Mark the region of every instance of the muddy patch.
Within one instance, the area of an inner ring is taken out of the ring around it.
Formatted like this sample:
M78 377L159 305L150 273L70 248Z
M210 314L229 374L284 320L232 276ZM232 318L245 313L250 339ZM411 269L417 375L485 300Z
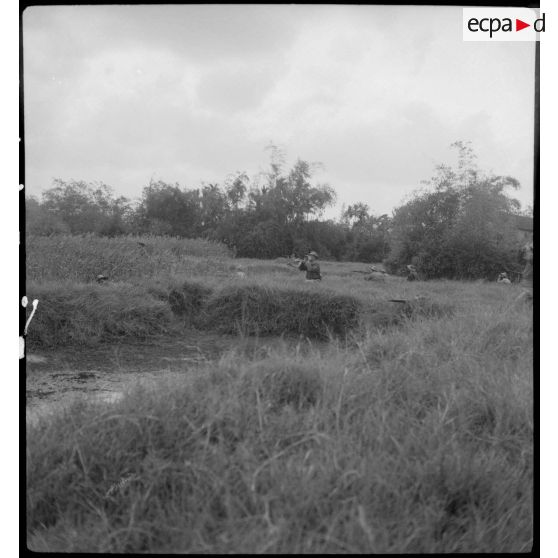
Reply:
M246 338L193 331L180 338L163 337L149 342L136 343L102 344L97 347L77 347L27 355L26 378L26 394L27 422L34 422L52 412L58 412L76 399L86 397L89 401L114 402L120 399L127 388L144 381L155 382L167 376L187 373L192 368L204 365L221 357L223 353L231 349L243 351L250 358L260 357L277 344L288 342L280 338L267 338L263 341L256 338ZM304 352L309 346L300 348Z
M40 353L36 352L26 355L26 402L28 422L32 422L49 413L59 411L76 399L85 397L89 400L103 402L115 402L121 398L126 387L146 379L156 379L170 373L185 372L188 368L213 360L230 348L232 341L219 336L191 332L184 338L159 338L147 343L133 343L103 344L93 348L76 347Z
M47 357L39 355L33 354L27 354L26 357L26 362L29 364L47 364L48 360Z

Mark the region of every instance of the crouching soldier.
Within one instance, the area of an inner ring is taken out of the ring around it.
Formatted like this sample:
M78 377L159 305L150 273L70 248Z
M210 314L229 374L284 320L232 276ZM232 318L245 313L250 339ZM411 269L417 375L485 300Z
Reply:
M524 300L531 301L533 300L533 271L534 249L533 243L531 242L525 246L524 251L526 263L522 273L521 284L523 290L519 298Z
M407 266L407 281L414 281L419 280L419 278L417 270L415 266L411 264Z
M315 251L311 251L305 258L304 260L299 263L298 268L301 271L306 271L306 281L314 281L322 279L320 271L320 267L317 261L318 255Z
M503 272L499 274L497 281L499 283L507 284L511 284L511 282L508 277L506 272Z

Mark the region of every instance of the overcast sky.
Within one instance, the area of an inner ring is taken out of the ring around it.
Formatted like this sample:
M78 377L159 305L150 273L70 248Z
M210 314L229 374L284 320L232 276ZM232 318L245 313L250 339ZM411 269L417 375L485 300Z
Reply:
M202 181L222 183L228 174L246 170L250 176L267 167L270 154L264 149L270 141L286 149L289 163L298 157L325 165L315 178L334 187L340 203L367 202L374 213L388 212L432 175L435 164L455 161L449 144L457 140L471 140L481 168L516 177L523 186L515 194L524 205L532 203L534 64L534 42L462 42L462 9L453 7L334 6L153 6L55 6L26 8L23 19L26 168L26 190L36 196L57 178L105 182L119 194L137 199L151 178L196 188Z

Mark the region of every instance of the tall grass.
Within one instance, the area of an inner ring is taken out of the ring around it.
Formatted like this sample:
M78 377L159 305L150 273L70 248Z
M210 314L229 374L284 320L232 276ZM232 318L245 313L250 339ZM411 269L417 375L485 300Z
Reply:
M124 283L112 285L61 283L46 282L39 284L29 283L28 288L29 298L38 298L40 303L28 333L28 341L30 349L45 348L53 348L68 344L81 345L91 345L124 338L140 339L169 332L172 324L172 312L167 302L150 296L144 288Z
M419 316L390 330L371 329L348 350L340 343L304 354L287 345L252 361L240 352L230 352L218 362L187 369L166 381L136 385L114 406L79 403L63 413L28 429L28 544L33 550L52 551L224 553L392 553L527 552L532 546L533 491L532 320L527 307L512 306L506 294L488 306L475 297L453 315Z
M223 253L192 255L184 245L153 240L153 252L134 256L138 239L57 238L28 248L29 298L39 298L40 305L28 333L30 349L90 344L176 332L184 336L183 325L229 333L284 336L262 350L243 351L243 342L217 362L192 365L167 378L130 386L122 399L113 404L82 401L27 426L27 504L28 546L33 550L55 552L290 553L394 553L525 552L531 549L533 533L533 334L531 305L514 303L519 289L492 284L440 281L409 283L392 277L381 283L368 282L339 264L323 264L323 283L304 284L302 274L272 262L240 261L245 277L236 276L236 264ZM112 279L102 286L91 282L98 272ZM113 271L96 268L103 263ZM314 347L307 339L321 340Z
M26 239L26 266L28 279L37 281L68 280L83 282L93 282L100 273L115 281L128 280L135 277L149 278L164 273L168 274L205 273L227 269L231 255L227 247L221 244L201 239L188 239L152 236L125 236L113 238L99 237L92 235L59 235L47 237L30 235Z
M342 294L326 289L316 289L314 285L309 288L263 285L251 283L228 285L210 292L207 287L200 293L199 287L193 289L191 283L186 282L178 292L182 292L185 303L182 307L186 313L193 314L194 322L198 327L214 330L223 333L240 333L246 335L273 335L294 334L317 339L326 339L331 335L345 335L359 325L361 301L353 296Z
M124 283L92 284L65 282L29 283L28 296L40 299L40 307L29 333L29 347L33 349L73 344L96 344L120 338L142 338L172 331L184 326L230 334L269 336L302 336L306 338L326 340L332 337L344 338L366 328L386 328L399 325L406 320L424 316L447 315L453 313L453 305L441 303L427 299L411 300L403 304L394 304L384 300L368 300L360 294L346 294L318 285L287 285L271 282L262 284L249 281L231 282L221 285L199 280L186 280L175 286Z

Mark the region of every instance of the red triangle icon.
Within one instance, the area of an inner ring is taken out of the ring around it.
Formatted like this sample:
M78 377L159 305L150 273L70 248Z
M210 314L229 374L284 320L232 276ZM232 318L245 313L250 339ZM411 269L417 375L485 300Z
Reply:
M530 26L531 25L522 21L523 20L516 19L516 31L519 31L525 28Z

